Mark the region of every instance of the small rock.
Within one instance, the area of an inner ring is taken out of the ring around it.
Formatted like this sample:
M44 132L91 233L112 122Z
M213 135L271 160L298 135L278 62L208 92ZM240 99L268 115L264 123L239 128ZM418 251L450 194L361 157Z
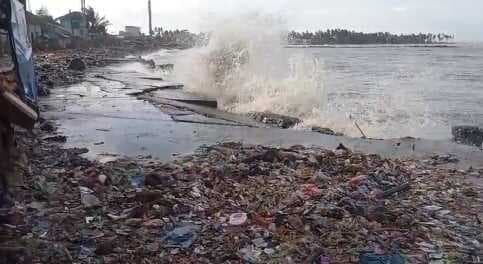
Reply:
M56 142L65 143L67 141L67 137L65 136L57 135L59 136L51 136L43 138L43 140L50 142Z
M312 127L312 131L315 132L326 135L336 135L336 131L335 133L332 129L320 127Z
M81 58L75 58L69 63L69 67L67 67L71 70L80 71L85 71L87 69L87 65L86 64Z
M336 149L337 151L341 151L345 152L350 151L346 146L341 143L340 143L338 147Z
M269 112L253 112L248 114L250 117L257 121L270 125L281 128L286 129L293 127L298 124L302 122L300 119L293 117L282 115L276 114Z

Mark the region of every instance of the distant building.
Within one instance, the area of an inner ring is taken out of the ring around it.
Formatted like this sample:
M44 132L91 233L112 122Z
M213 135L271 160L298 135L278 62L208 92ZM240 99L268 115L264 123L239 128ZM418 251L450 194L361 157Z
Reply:
M89 36L89 25L86 16L81 12L75 11L77 12L71 12L63 16L56 19L59 23L71 33L73 37L79 37L77 38L87 39Z
M119 34L120 36L127 37L138 37L142 36L141 29L140 27L132 26L126 26L124 31L120 31Z
M28 25L28 32L30 37L32 41L34 41L38 38L42 37L43 33L43 28L47 21L41 17L27 11L26 17Z
M49 17L38 16L27 11L26 16L28 27L28 33L35 47L54 48L66 48L71 42L71 33L66 29Z

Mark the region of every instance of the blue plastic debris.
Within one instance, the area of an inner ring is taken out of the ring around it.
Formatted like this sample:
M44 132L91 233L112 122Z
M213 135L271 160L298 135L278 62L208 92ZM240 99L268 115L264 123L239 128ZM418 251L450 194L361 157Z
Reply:
M405 264L405 260L404 257L399 254L389 255L380 255L373 253L366 253L361 255L359 264Z
M200 228L198 225L188 224L183 226L178 227L171 231L167 233L167 235L162 239L167 242L166 247L183 248L189 248L194 242L197 239Z
M137 172L133 175L129 177L130 181L132 186L136 188L140 188L144 186L145 182L145 178L144 171L141 169L143 168L139 168L138 172Z

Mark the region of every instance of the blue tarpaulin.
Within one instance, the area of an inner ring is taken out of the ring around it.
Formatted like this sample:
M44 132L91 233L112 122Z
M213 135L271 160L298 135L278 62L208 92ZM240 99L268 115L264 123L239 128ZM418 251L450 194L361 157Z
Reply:
M33 103L37 101L38 92L36 86L33 62L33 57L32 46L29 37L25 13L24 5L17 0L11 0L11 26L17 64L20 80L23 86L23 94L27 100Z

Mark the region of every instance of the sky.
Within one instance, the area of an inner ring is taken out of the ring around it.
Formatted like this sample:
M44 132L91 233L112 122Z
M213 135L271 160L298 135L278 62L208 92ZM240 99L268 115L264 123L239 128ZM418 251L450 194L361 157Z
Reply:
M280 16L287 22L288 29L303 30L314 30L332 28L342 28L367 32L417 33L421 32L444 33L454 34L457 40L464 41L483 41L483 16L481 12L483 8L483 0L152 0L153 12L153 26L160 26L166 29L186 29L197 32L202 31L206 21L218 17L226 17L255 12ZM127 25L140 26L146 33L148 28L147 9L147 0L130 1L126 0L86 0L86 5L94 7L99 13L106 16L112 24L109 31L113 33L118 31ZM44 5L55 18L70 11L80 10L81 0L28 0L30 9L34 11Z

